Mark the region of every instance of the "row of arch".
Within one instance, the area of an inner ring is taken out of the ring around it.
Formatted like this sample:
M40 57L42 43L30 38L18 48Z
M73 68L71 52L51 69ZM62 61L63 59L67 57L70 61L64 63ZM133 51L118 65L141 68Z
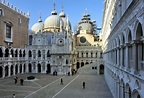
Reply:
M29 50L28 53L28 57L32 57L33 54L37 54L39 56L37 57L42 57L43 53L44 55L46 50ZM47 50L47 57L51 57L50 52L50 50Z
M140 24L140 21L137 21L135 24L134 28L130 27L127 28L125 32L123 32L114 39L108 44L108 49L107 54L108 52L107 56L108 55L107 59L117 65L121 65L123 67L128 67L126 68L130 69L133 67L133 68L135 71L139 71L142 70L143 67L140 65L142 65L142 61L144 61L144 45L143 38L144 34L143 32L144 29L141 22ZM114 58L111 58L112 57Z
M93 52L84 52L82 51L77 53L77 57L85 57L90 58L88 57L93 58L102 58L102 52L95 52L97 53Z
M23 65L21 64L18 65L17 63L16 65L12 65L0 66L0 78L8 77L11 76L21 73L25 73L26 71L26 66L24 63Z
M25 54L25 50L21 49L18 49L6 48L0 48L0 57L11 57L9 56L14 57L25 57L26 52Z
M141 85L139 81L140 80L135 79L135 81L132 76L121 72L119 70L115 71L115 72L108 68L106 68L106 69L108 73L104 74L107 76L106 74L110 74L112 76L108 78L111 78L110 85L108 86L112 86L109 88L112 90L113 94L114 97L117 98L143 98L140 93L139 91L141 90Z
M22 64L10 65L0 66L0 78L8 77L13 76L15 76L17 74L30 73L34 73L32 72L37 73L47 73L45 72L50 73L51 73L51 68L50 64L47 64L47 66L43 66L43 65L39 63L36 65L32 65L34 64L29 63L27 67L26 64ZM37 71L36 69L37 66Z

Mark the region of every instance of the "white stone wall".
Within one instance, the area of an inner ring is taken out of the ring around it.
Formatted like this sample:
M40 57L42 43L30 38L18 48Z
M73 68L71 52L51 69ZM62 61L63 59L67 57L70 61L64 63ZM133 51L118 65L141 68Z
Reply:
M144 96L142 92L144 91L143 87L144 85L143 80L144 82L144 77L143 63L144 59L143 58L144 54L143 46L144 48L144 43L143 39L144 35L144 1L142 0L129 0L129 3L127 0L123 0L115 2L112 0L106 0L105 5L105 10L103 18L103 22L102 35L104 39L103 42L104 59L105 63L105 78L108 85L114 97L115 98L143 98ZM113 6L114 9L108 8L106 8L108 6ZM110 19L110 17L113 17L111 21L105 19ZM108 26L110 22L111 26ZM108 16L107 12L108 13L110 14ZM108 33L107 34L107 35L104 34Z

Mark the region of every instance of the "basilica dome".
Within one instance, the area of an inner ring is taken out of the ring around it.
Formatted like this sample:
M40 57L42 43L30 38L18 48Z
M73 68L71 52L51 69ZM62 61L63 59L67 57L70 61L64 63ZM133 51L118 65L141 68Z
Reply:
M52 15L46 18L45 22L44 23L44 31L53 31L54 29L59 30L60 28L60 23L61 19L57 14L56 10L53 10L51 13Z
M36 34L39 32L42 32L43 30L43 23L41 17L40 18L37 23L36 23L32 26L31 30Z
M62 20L63 22L63 26L65 30L66 28L66 27L68 24L70 29L71 29L71 25L69 19L68 21L68 17L67 19L66 16L64 12L62 11L59 15L59 16Z
M64 12L63 11L58 15L61 17L65 17L66 16Z

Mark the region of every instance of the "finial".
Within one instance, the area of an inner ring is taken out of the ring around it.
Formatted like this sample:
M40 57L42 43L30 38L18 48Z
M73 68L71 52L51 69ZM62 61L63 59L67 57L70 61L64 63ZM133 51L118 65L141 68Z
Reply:
M64 8L63 5L62 3L62 5L62 12Z
M42 22L41 16L41 12L40 11L40 16L38 22Z
M54 11L55 9L55 5L56 7L55 1L53 5L54 7Z
M85 10L85 15L89 14L88 13L87 7Z

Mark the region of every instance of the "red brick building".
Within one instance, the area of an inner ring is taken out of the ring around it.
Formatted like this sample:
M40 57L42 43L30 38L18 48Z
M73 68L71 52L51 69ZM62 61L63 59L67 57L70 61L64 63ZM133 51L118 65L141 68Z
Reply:
M18 9L9 4L4 4L6 3L2 2L0 4L0 46L6 46L10 45L15 48L25 48L23 47L27 44L28 32L28 28L29 20L28 15L27 15Z

